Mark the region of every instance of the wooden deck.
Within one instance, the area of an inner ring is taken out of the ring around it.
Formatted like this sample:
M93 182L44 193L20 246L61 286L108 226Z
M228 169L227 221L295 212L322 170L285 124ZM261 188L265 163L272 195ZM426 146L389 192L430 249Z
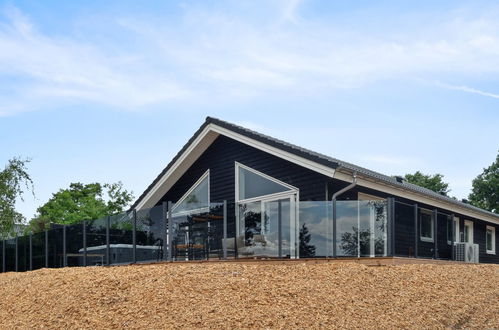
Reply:
M243 263L280 264L301 263L308 263L312 264L325 263L357 263L372 266L386 266L393 265L416 264L439 264L444 265L459 264L463 264L463 262L455 261L431 259L396 257L375 257L371 258L314 258L292 259L256 258L243 258L223 260L218 259L202 260L178 261L171 262L165 261L149 263L136 263L139 265L165 263Z

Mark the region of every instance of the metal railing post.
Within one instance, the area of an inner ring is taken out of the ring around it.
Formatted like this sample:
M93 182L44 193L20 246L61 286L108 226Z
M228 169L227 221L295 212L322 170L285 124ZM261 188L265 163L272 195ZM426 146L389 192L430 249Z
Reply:
M172 210L172 202L168 201L168 227L168 261L172 261L173 255L172 251L173 245L173 222L171 208Z
M16 235L15 240L15 271L18 272L18 238Z
M67 225L64 224L63 227L63 267L67 267L67 250L66 246L67 236L66 230L67 232Z
M337 256L336 238L337 232L337 202L335 199L332 201L333 211L333 215L332 224L333 228L332 232L333 240L333 249L332 254L333 258L336 258Z
M106 226L106 265L109 266L111 262L110 257L110 216L107 217Z
M224 200L223 205L223 238L222 242L223 246L223 260L226 260L227 258L227 200Z
M133 263L136 263L137 261L136 248L136 233L137 217L137 213L135 209L133 211L133 230L132 235L133 249L132 253L133 257Z
M414 204L414 257L417 258L418 258L418 248L419 242L418 223L418 204Z
M49 251L48 240L48 236L49 234L47 228L45 231L45 268L48 268L49 266Z
M389 250L387 254L387 255L392 256L396 255L395 254L395 200L393 197L389 197L388 199L387 197L387 204L388 226L388 232L389 242L388 246Z
M282 227L281 229L282 221L282 207L280 199L278 202L278 257L281 258L282 258Z
M5 246L5 240L3 240L2 243L2 272L5 272L6 270L6 263Z
M168 232L168 206L167 202L163 201L162 204L162 218L164 222L163 239L163 251L162 260L166 260L167 258L167 252Z
M86 221L85 219L82 223L83 227L83 266L86 267L87 265L87 248L86 231Z
M30 231L29 238L29 269L30 271L33 270L33 261L32 244L32 234Z
M437 259L439 258L438 243L438 214L437 209L433 209L434 225L434 258Z
M454 214L451 214L450 217L451 217L450 222L451 220L452 229L451 246L451 260L455 260L455 249L454 244L455 246L455 240L456 234L455 227Z

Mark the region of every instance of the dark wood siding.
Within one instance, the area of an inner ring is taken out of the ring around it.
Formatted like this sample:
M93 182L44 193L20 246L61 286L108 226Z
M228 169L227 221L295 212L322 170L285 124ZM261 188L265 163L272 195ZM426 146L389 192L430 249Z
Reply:
M211 202L220 202L224 200L231 202L235 201L235 162L238 162L298 188L300 192L300 200L324 200L326 196L326 184L329 179L325 176L262 151L224 136L219 136L212 144L174 185L158 203L158 205L163 201L169 201L176 202L209 168L210 172L210 196Z

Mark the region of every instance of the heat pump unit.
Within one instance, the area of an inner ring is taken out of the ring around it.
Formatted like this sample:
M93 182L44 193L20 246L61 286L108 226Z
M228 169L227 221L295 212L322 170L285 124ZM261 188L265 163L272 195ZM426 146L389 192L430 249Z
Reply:
M477 244L465 243L456 243L454 247L455 251L455 259L456 261L460 261L472 263L478 263L479 261L479 245Z

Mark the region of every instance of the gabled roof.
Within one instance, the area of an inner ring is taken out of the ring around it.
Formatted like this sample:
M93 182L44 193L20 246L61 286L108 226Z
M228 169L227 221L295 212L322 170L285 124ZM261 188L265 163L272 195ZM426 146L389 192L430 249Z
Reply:
M325 155L289 143L257 132L213 117L207 117L205 121L187 143L142 194L132 206L132 209L136 208L139 204L173 166L180 159L202 132L205 132L206 128L210 126L216 126L277 149L326 167L331 168L332 174L336 171L347 172L356 172L358 175L382 184L392 186L392 187L425 196L433 200L439 201L485 215L489 218L492 217L499 221L499 215L459 201L440 194L430 190L404 181L400 182L394 177L389 176Z

